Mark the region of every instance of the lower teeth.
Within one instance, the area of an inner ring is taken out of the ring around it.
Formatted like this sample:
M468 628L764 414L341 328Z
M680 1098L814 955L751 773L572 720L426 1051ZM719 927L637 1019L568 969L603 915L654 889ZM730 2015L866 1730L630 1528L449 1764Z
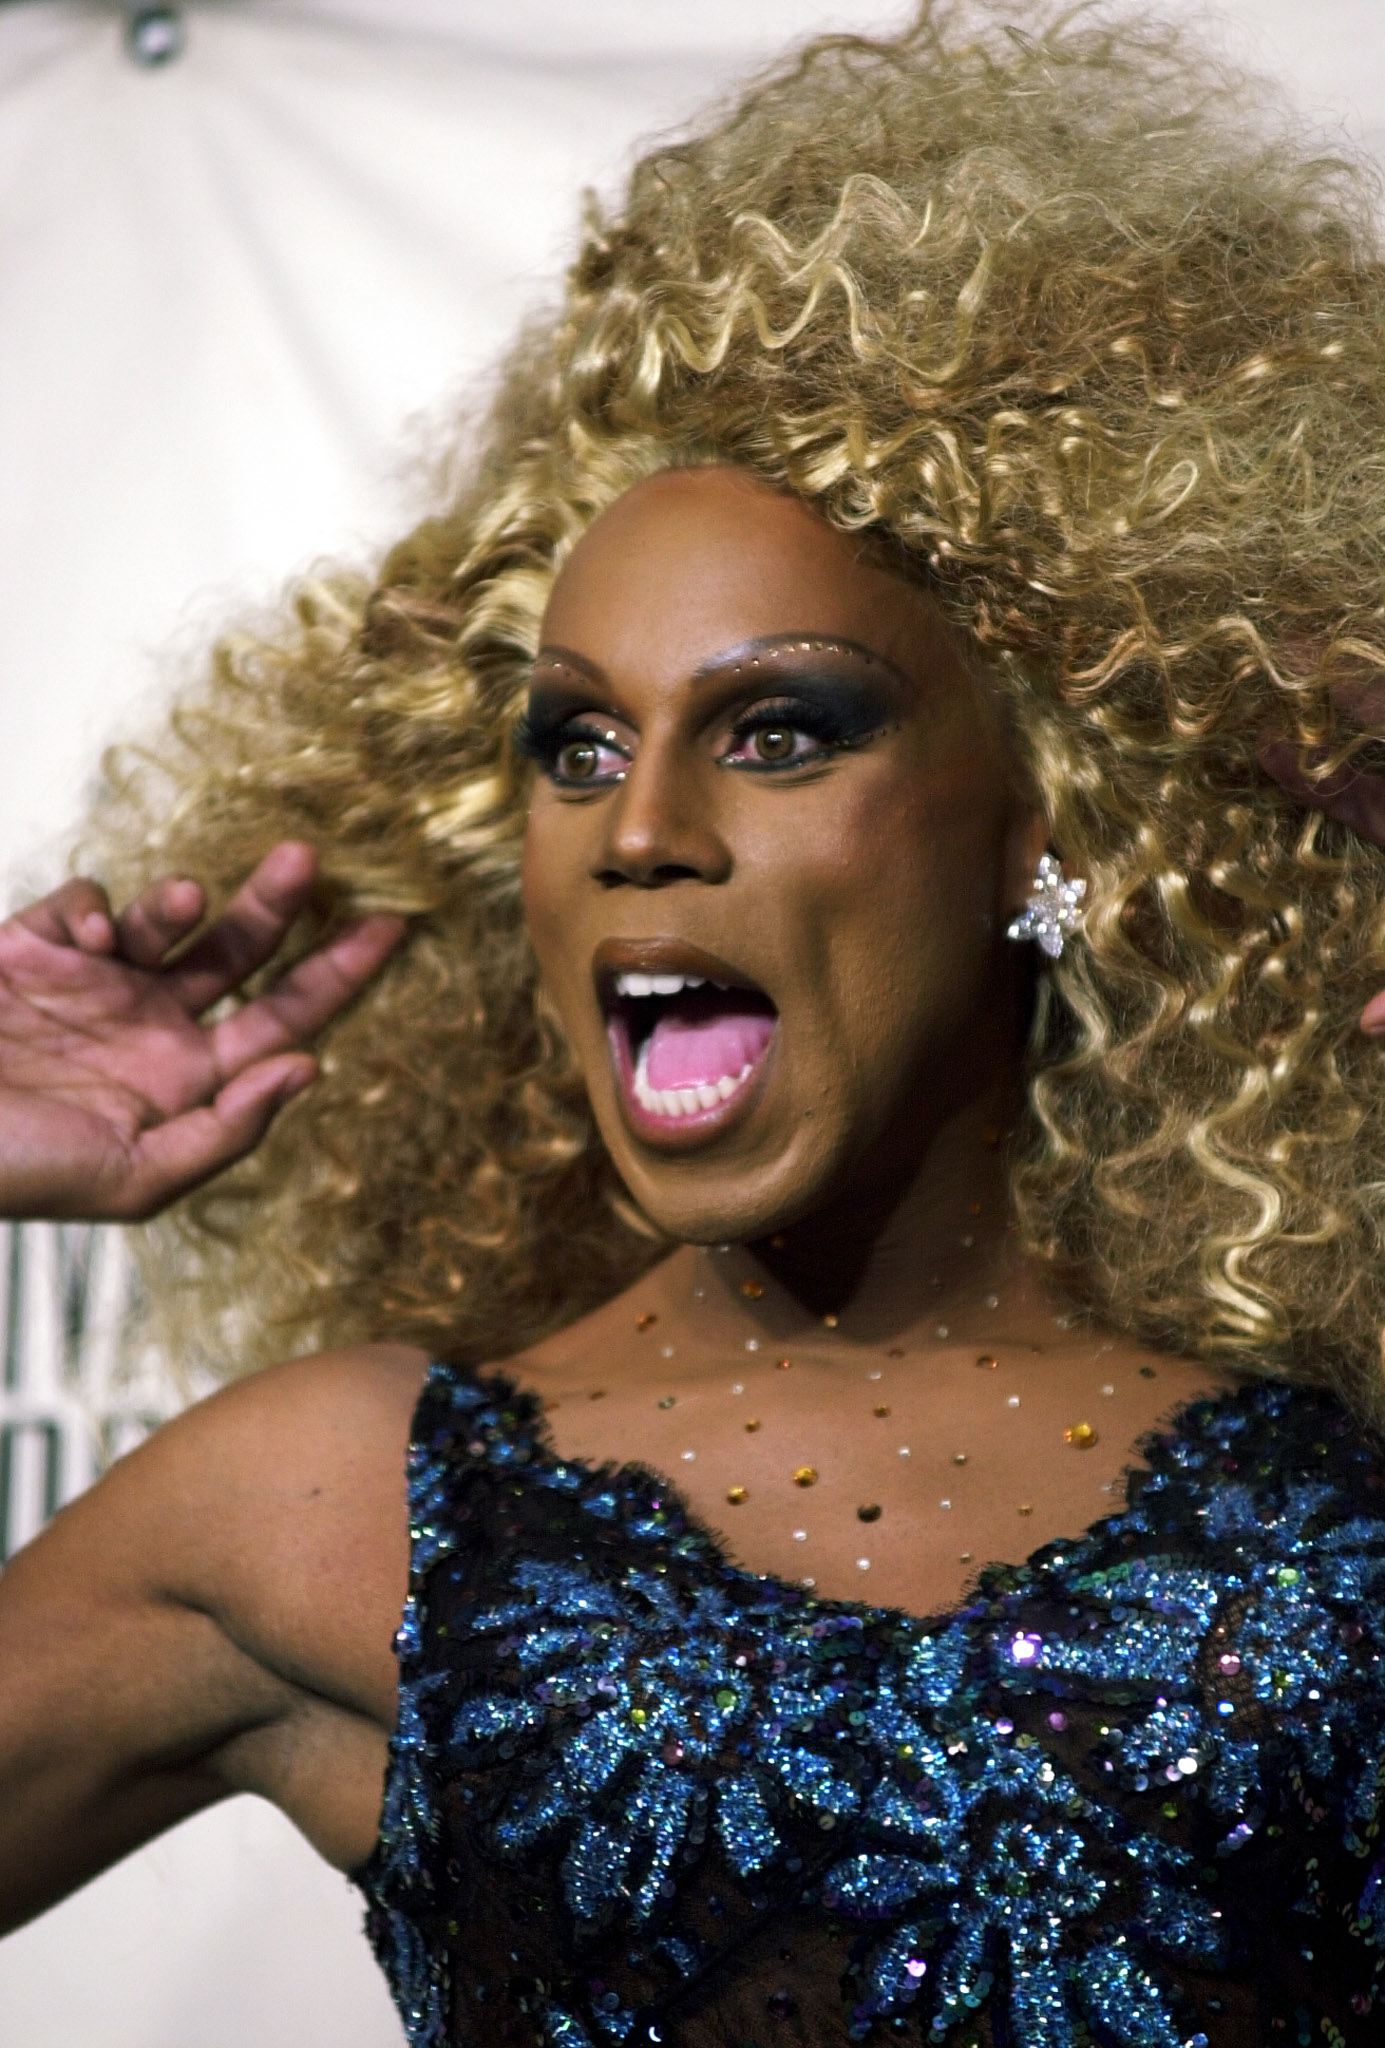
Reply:
M652 1113L672 1118L694 1114L717 1107L737 1092L752 1072L752 1063L747 1063L735 1077L724 1076L716 1083L702 1083L677 1089L654 1089L648 1084L647 1073L648 1039L639 1052L634 1077L634 1092L642 1107Z

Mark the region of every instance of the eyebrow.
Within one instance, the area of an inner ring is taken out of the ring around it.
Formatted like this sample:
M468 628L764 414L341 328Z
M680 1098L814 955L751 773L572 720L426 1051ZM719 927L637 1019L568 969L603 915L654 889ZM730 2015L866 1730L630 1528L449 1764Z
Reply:
M776 655L797 652L807 655L825 652L843 653L883 670L908 690L916 686L893 661L861 642L842 636L818 636L798 631L755 637L704 661L690 673L693 683L712 680L744 667L757 667L764 658L771 673ZM595 683L604 684L609 680L599 666L570 649L551 643L541 646L535 657L536 665L545 660L562 663L582 673Z

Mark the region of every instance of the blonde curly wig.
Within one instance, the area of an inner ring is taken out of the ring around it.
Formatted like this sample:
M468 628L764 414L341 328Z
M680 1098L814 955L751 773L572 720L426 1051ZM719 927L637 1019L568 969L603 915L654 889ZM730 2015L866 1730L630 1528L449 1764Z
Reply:
M1180 1353L1336 1386L1368 1427L1383 1428L1385 1070L1354 1018L1385 977L1385 852L1271 782L1256 757L1267 731L1330 754L1324 775L1377 736L1345 725L1336 684L1385 671L1380 551L1385 500L1385 283L1366 173L1313 155L1257 83L1225 73L1180 30L1141 16L928 0L895 37L825 36L781 61L690 137L650 149L614 213L592 203L561 302L520 336L442 508L391 550L375 576L329 572L296 589L284 618L228 637L155 746L114 748L83 859L119 894L170 868L201 877L217 908L276 837L304 836L321 848L326 881L288 956L365 908L408 912L413 933L354 1009L324 1035L322 1076L244 1164L133 1235L158 1341L228 1372L310 1345L394 1336L458 1358L504 1355L611 1296L665 1249L631 1211L598 1140L577 1072L536 996L517 879L529 770L509 745L548 590L578 536L630 483L667 465L727 461L807 501L840 530L878 535L933 592L998 680L1068 871L1088 877L1086 931L1041 978L1011 1182L1025 1247L1104 1322Z

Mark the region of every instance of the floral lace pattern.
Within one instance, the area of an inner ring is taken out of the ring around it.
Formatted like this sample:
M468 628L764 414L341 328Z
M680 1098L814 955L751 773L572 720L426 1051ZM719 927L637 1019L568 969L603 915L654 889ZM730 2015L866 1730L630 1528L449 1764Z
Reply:
M830 1600L736 1567L663 1477L644 1468L563 1462L547 1443L537 1401L504 1376L433 1362L419 1405L410 1455L411 1587L398 1638L400 1700L379 1842L355 1880L368 1898L367 1928L415 2047L677 2043L684 2048L789 2048L892 2039L955 2048L1361 2048L1385 2038L1385 1854L1378 1843L1385 1758L1385 1470L1328 1392L1260 1379L1186 1406L1140 1442L1125 1509L1013 1566L986 1566L965 1607L927 1621L890 1609Z

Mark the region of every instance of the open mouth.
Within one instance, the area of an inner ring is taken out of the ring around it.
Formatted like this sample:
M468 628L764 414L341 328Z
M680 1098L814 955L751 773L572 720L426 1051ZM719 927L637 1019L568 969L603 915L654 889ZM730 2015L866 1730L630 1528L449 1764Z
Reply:
M695 973L621 971L603 977L602 996L608 1035L627 1116L639 1128L669 1133L676 1129L706 1133L740 1113L768 1055L778 1022L776 1007L762 991L748 986L728 985Z

